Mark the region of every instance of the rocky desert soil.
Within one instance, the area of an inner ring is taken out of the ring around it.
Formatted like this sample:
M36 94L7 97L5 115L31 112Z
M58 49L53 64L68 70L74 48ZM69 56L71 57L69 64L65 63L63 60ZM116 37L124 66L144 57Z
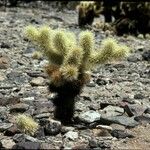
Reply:
M139 38L132 36L120 37L106 33L100 29L90 28L95 34L97 44L101 43L101 40L109 36L113 37L121 43L123 43L131 47L132 51L131 55L126 59L119 62L115 62L99 66L92 71L91 76L92 74L91 82L84 87L83 91L77 98L76 102L75 117L74 116L75 123L71 125L65 126L53 118L54 107L51 99L53 98L54 94L48 91L47 85L48 79L44 71L43 67L48 61L43 57L39 59L33 59L32 54L36 49L33 45L26 40L23 34L23 30L27 25L32 24L38 26L45 24L55 28L65 28L77 34L84 29L78 28L77 21L77 12L73 9L66 9L60 10L51 6L38 4L40 7L35 6L35 4L28 4L23 7L7 8L1 7L0 10L0 148L3 149L19 148L32 149L150 149L150 39ZM32 136L23 133L17 128L15 116L20 113L30 114L40 125L40 127L36 134Z

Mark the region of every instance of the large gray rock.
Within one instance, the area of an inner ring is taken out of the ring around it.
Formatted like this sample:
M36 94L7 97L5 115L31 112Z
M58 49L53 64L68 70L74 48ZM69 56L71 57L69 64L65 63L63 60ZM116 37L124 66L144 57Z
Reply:
M105 124L110 124L115 123L123 125L127 127L134 127L138 125L138 122L134 120L134 117L120 116L112 116L110 117L103 115L101 117L101 122Z
M109 105L102 110L102 115L104 115L108 117L115 116L119 115L124 113L124 109L120 107L116 106Z
M83 122L88 123L90 123L100 120L101 114L98 113L98 112L91 110L89 111L88 111L84 113L79 115L79 119Z

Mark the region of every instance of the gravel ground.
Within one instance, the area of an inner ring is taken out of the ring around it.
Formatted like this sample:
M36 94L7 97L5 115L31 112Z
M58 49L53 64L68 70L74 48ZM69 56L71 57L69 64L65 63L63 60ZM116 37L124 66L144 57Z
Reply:
M150 62L150 40L146 39L141 39L131 36L123 37L119 37L115 35L108 35L114 37L120 42L125 44L131 47L132 53L129 58L125 59L120 62L116 62L99 66L92 71L92 75L91 82L85 86L82 93L77 98L75 116L76 124L68 126L63 126L60 122L53 119L53 113L54 107L51 101L53 94L48 91L47 86L48 79L43 69L44 64L47 63L46 59L42 57L41 59L33 59L32 54L35 50L34 46L25 39L23 35L23 30L27 25L32 24L38 26L46 24L54 28L62 27L72 31L77 34L81 31L77 24L77 12L73 10L66 10L60 11L48 6L46 9L22 7L10 8L1 8L0 9L0 148L18 148L19 146L34 149L66 148L77 149L93 148L94 149L148 149L150 146ZM36 135L30 136L23 133L16 127L15 114L22 113L30 114L41 126ZM95 32L96 42L98 43L103 39L108 36L105 32L100 29L89 28Z

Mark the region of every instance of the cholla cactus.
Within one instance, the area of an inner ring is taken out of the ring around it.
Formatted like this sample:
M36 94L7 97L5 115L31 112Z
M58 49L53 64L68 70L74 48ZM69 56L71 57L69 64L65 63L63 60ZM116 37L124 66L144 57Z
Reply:
M55 117L59 119L63 122L70 120L73 116L74 105L74 101L75 97L79 94L83 86L89 79L89 74L86 72L91 70L94 65L107 63L109 61L117 60L127 56L129 52L129 48L123 45L118 44L116 40L109 38L104 40L98 50L95 49L95 41L94 34L90 31L83 31L79 34L79 38L76 38L75 34L71 32L64 30L57 29L53 30L48 27L34 28L36 27L28 26L25 31L26 35L30 40L39 45L44 54L48 57L49 63L46 67L47 74L49 75L50 79L49 87L50 91L58 93L54 100L54 104L56 105Z
M100 13L102 8L101 7L101 2L87 1L81 1L79 5L77 6L78 14L78 20L79 26L83 26L87 24L91 25L94 19L94 17L98 17Z
M18 126L21 131L25 133L31 135L35 135L33 134L37 131L38 127L38 123L35 122L31 117L27 116L24 114L19 114L16 119L17 126Z

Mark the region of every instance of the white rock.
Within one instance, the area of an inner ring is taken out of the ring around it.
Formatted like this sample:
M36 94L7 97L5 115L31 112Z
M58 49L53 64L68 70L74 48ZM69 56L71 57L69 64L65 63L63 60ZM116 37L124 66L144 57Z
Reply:
M101 114L98 113L98 112L91 110L86 112L82 114L81 113L79 117L81 121L88 123L91 123L95 121L100 120Z
M79 132L69 131L63 136L66 138L71 139L69 140L74 140L78 138L78 133Z

